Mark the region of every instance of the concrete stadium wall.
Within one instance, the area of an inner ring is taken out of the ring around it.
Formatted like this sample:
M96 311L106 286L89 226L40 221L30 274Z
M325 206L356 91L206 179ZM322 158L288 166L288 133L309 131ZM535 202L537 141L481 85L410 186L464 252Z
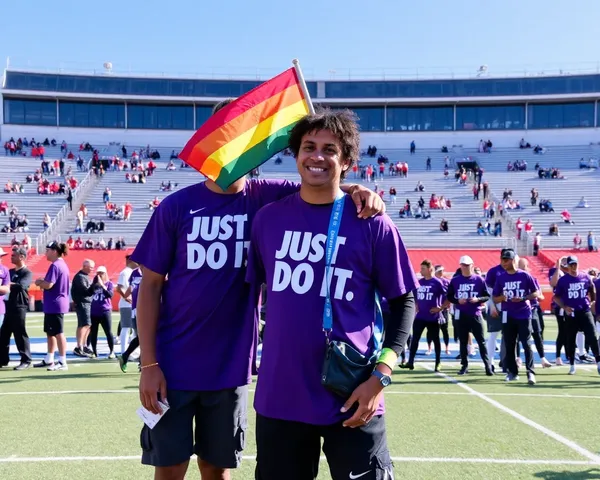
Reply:
M418 148L440 148L443 144L449 147L462 144L464 148L477 148L480 139L491 139L495 147L517 147L521 138L525 138L529 143L547 146L582 145L600 142L600 129L592 128L578 129L483 131L430 132L366 132L361 135L362 146L375 145L379 148L409 148L410 141L414 140ZM0 140L22 137L41 139L54 137L59 143L64 140L71 145L78 145L83 141L87 141L94 145L106 145L113 141L133 147L144 145L182 148L192 135L194 131L170 130L101 129L61 127L28 126L20 125L2 125L0 129Z

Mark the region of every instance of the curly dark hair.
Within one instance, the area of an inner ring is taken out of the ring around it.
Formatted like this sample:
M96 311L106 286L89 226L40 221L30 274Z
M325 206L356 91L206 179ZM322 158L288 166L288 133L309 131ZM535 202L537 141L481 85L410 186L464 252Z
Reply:
M342 156L344 160L348 162L348 169L341 172L341 178L343 179L352 166L358 161L360 153L360 137L356 114L348 109L340 110L333 110L326 108L319 108L315 114L310 114L305 117L296 124L291 131L289 145L293 155L297 158L300 148L303 136L309 133L324 130L330 131L340 142L342 149Z

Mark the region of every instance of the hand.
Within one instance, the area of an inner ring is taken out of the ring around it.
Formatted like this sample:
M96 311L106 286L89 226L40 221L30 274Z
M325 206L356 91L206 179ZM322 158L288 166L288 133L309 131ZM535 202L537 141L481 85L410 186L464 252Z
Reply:
M132 297L130 296L128 297L126 297L125 300L127 303L132 304Z
M366 425L372 418L378 408L383 391L383 387L376 377L372 376L369 379L357 387L341 409L342 413L347 411L358 401L358 408L352 417L344 422L342 426L354 428Z
M565 306L564 309L565 313L568 313L566 314L571 315L573 313L574 309L571 307Z
M497 318L499 317L499 313L497 309L493 309L491 312L492 319L493 318Z
M40 286L43 280L40 278L39 278L35 280L35 284L36 286Z
M361 185L353 185L350 191L351 197L357 208L358 217L364 219L372 217L386 212L386 208L385 204L379 195L371 190Z
M434 307L430 309L430 313L433 314L441 312L442 309L438 307Z
M476 304L474 303L479 303L480 301L478 297L473 297L469 298L469 303Z
M143 406L148 410L156 414L160 414L162 411L158 403L158 393L160 393L160 399L162 403L167 403L167 384L163 373L159 366L154 366L142 369L140 377L139 390L140 400Z
M458 303L461 305L465 305L467 303L467 299L459 299Z

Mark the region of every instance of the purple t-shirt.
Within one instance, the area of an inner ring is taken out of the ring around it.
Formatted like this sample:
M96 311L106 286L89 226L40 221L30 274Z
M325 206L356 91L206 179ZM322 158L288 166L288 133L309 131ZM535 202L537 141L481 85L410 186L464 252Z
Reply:
M113 282L109 281L105 284L105 288L100 287L97 283L95 287L90 309L91 315L101 315L108 311L112 311L112 306L111 299L114 291L114 287Z
M500 264L488 269L490 270L486 273L485 282L488 288L491 290L493 289L496 283L496 280L499 275L505 273L504 269Z
M441 312L435 313L430 313L431 308L440 308L444 302L446 297L447 289L441 280L433 276L431 279L427 280L423 278L419 280L419 287L416 293L416 303L418 311L415 318L420 320L438 322L441 316Z
M0 264L0 286L6 286L10 284L10 273L8 268ZM0 315L4 315L6 311L6 305L4 299L4 294L0 299Z
M182 189L166 197L155 210L132 256L133 260L156 273L169 276L161 293L162 302L157 330L156 353L169 387L173 389L195 391L207 391L233 388L250 383L258 336L258 305L253 303L252 287L245 284L245 265L250 237L250 226L257 211L263 206L298 190L299 185L286 181L255 180L247 181L244 189L236 194L218 194L208 189L204 182Z
M454 290L454 293L457 300L463 299L478 298L483 296L487 296L487 290L485 282L481 276L474 274L468 277L467 277L460 274L454 277L453 277L450 283ZM471 316L480 314L483 307L480 303L471 303L461 304L458 303L454 305L455 313L455 318L457 317L456 312L460 312L457 319L460 319L460 314L463 314Z
M521 270L517 270L513 275L505 271L497 276L492 295L497 296L505 295L509 300L512 298L523 298L535 292L538 288L534 279L528 272ZM522 302L516 302L507 301L501 303L501 311L508 316L516 320L526 320L531 318L532 309L530 302L527 300Z
M137 268L132 271L128 280L129 284L131 288L132 304L131 303L132 308L133 316L136 317L136 312L134 312L137 307L137 303L139 288L141 281L142 277L141 268Z
M255 284L267 283L268 315L254 405L257 412L268 417L317 425L331 425L351 415L339 412L345 400L321 386L321 371L326 350L326 341L322 326L326 292L325 271L325 250L332 205L312 205L303 201L297 193L261 209L253 225L247 275L248 282ZM388 299L396 298L419 287L403 243L396 227L387 215L364 220L358 219L350 196L345 196L345 204L330 272L330 286L333 315L332 339L347 342L363 354L372 354L375 317L375 289ZM377 410L378 415L384 412L383 399Z
M561 277L558 282L556 288L555 296L561 298L563 305L570 307L578 311L589 311L590 307L590 301L588 295L588 290L592 284L591 278L586 273L578 273L577 276L566 274Z
M553 276L556 271L556 267L551 267L548 273L548 278L549 282L550 282ZM554 302L554 298L553 298L551 303L551 307L554 311L555 308L558 308L558 305ZM553 294L557 293L556 292L556 287L553 287Z
M52 288L43 291L43 307L44 313L51 314L64 314L69 312L69 277L70 273L67 265L63 258L59 258L51 264L45 277L45 281L54 284Z

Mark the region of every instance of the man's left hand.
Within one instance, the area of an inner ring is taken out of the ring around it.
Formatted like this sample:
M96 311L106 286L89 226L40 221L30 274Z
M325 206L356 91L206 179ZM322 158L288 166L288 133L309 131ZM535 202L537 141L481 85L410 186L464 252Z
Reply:
M357 208L358 217L364 219L385 213L386 209L385 202L381 199L380 195L369 189L361 185L356 184L352 186L350 193L351 197Z
M375 376L371 376L369 379L357 387L342 408L341 412L347 412L358 401L358 408L352 417L344 422L342 426L354 428L366 425L373 417L379 405L381 397L383 394L383 387L380 382Z

